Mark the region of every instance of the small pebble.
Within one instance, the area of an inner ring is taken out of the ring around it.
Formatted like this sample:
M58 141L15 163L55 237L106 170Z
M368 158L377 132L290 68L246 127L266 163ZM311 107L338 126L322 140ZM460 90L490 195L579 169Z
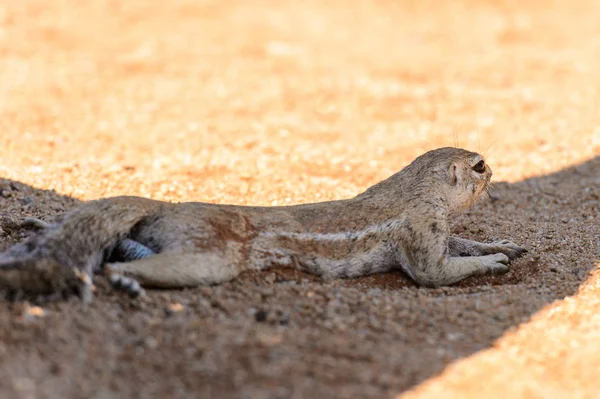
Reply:
M265 281L270 284L274 283L276 281L277 277L278 276L274 273L270 273L265 277Z
M35 205L35 201L32 197L28 196L26 197L24 197L22 201L25 206L33 206Z
M147 337L144 341L144 345L148 348L152 350L157 348L158 346L158 341L153 337Z
M182 304L178 303L173 303L169 305L168 304L167 311L169 313L178 313L183 311L184 310L184 306Z

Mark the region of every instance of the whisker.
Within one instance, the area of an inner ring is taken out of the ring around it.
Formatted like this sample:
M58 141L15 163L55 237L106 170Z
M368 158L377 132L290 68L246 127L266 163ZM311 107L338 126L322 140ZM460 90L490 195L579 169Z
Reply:
M454 148L461 148L460 145L459 137L460 127L458 124L454 124L453 129L452 127L453 132Z
M493 203L499 199L501 199L500 198L504 192L498 185L491 183L489 183L486 187L486 191L492 203Z
M487 158L490 153L488 153L488 152L492 146L500 140L502 139L500 138L496 138L498 139L493 140L491 144L486 148L486 150L483 155L484 158Z

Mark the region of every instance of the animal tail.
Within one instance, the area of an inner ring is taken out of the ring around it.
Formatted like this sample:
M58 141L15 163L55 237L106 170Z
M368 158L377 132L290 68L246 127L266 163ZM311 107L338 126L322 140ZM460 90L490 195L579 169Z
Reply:
M21 243L15 245L0 255L0 289L10 292L47 295L76 293L85 299L91 296L91 273L100 267L104 259L122 240L126 239L132 228L161 204L156 201L131 197L116 197L88 202L60 217L58 221Z

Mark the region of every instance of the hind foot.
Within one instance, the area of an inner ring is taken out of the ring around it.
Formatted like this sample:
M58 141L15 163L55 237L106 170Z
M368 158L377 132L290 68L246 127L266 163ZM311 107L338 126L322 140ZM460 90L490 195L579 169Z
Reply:
M133 278L128 277L123 275L116 272L111 269L110 265L106 264L104 272L106 277L114 289L126 292L130 297L134 298L140 296L144 292L139 282Z

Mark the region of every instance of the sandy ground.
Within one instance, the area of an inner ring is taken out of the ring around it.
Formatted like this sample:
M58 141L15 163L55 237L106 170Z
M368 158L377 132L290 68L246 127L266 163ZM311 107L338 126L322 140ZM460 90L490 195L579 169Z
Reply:
M127 193L174 201L192 200L257 205L288 204L350 197L398 170L424 151L453 144L484 153L496 175L498 200L484 200L452 223L455 234L480 240L509 239L530 248L505 276L474 278L447 289L416 288L400 272L346 281L324 282L291 270L247 274L224 286L175 291L149 291L147 299L133 300L112 291L98 278L96 298L89 307L75 301L35 306L25 303L0 302L0 394L1 398L169 397L238 398L466 397L597 398L600 361L600 136L600 3L592 0L551 1L465 0L450 2L418 1L208 1L11 0L0 3L0 251L29 234L17 224L24 215L50 219L86 199Z

